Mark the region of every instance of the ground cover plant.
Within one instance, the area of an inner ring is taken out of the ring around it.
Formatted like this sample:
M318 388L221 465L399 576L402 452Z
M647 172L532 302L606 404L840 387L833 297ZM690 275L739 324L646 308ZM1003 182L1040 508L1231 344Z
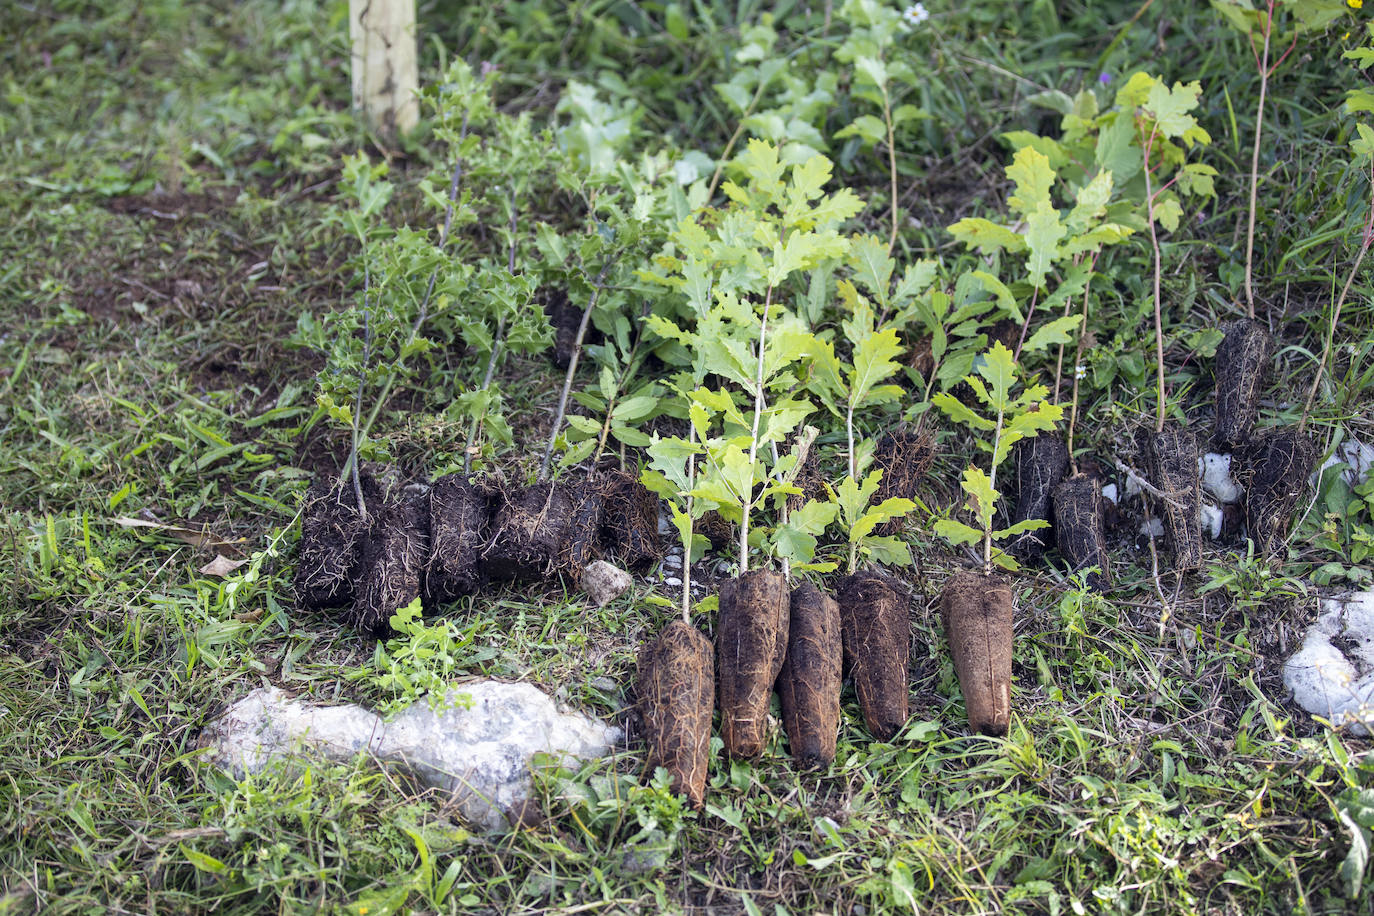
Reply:
M412 138L371 137L349 110L347 12L343 4L62 2L17 5L4 16L0 158L0 495L10 576L0 601L0 912L937 912L1361 913L1370 907L1371 747L1291 704L1279 673L1326 596L1370 582L1371 341L1370 13L1359 3L829 4L420 4L424 119ZM392 711L475 675L527 681L630 732L616 755L536 776L538 816L507 836L476 835L445 804L368 764L283 766L239 781L197 761L200 726L256 685ZM1206 447L1230 455L1244 501L1217 504L1235 533L1207 537L1188 502L1217 500L1192 470ZM551 500L566 501L566 531L502 571L492 537L526 520L533 544ZM635 572L632 589L600 608L577 590L582 561L602 554ZM1139 531L1163 520L1168 551ZM1018 415L1039 435L1009 442ZM531 492L540 510L511 517Z

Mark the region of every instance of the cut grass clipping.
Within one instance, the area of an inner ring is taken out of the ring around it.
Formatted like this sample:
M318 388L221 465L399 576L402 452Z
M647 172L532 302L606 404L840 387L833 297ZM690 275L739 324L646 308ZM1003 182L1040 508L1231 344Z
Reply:
M1087 587L1100 593L1110 587L1111 581L1108 555L1103 532L1100 481L1086 474L1079 473L1062 480L1054 490L1053 505L1055 518L1054 531L1057 547L1072 571L1092 569L1085 577Z
M895 736L907 721L909 705L908 673L911 631L904 591L894 579L881 571L870 569L850 575L841 581L837 590L842 630L844 663L852 678L866 727L875 738L886 742Z
M972 571L961 571L948 581L941 595L941 615L966 707L971 730L990 736L1006 735L1009 723L1014 607L1011 587L1000 578Z
M638 701L649 752L648 767L662 766L671 776L673 790L685 796L693 808L700 808L704 800L715 693L711 642L695 628L680 619L667 625L656 639L642 648L638 656Z
M1166 423L1160 431L1147 433L1145 453L1150 477L1163 495L1159 502L1168 543L1173 553L1175 570L1181 573L1198 569L1202 562L1202 545L1200 515L1201 498L1198 465L1200 455L1197 440L1191 431L1174 423Z
M1069 467L1069 451L1063 440L1052 435L1042 434L1016 443L1016 460L1017 499L1013 523L1034 520L1051 521L1051 496ZM1048 545L1051 535L1050 529L1041 528L1021 533L1008 549L1018 559L1028 562L1040 559Z
M309 611L319 611L348 605L354 600L356 579L364 541L368 535L369 521L359 514L354 488L346 480L336 484L326 476L317 476L307 491L302 513L302 531L294 579L297 607ZM380 487L370 474L359 474L359 484L370 513L380 512L382 501Z
M784 724L792 755L798 766L804 769L827 767L834 760L838 735L842 673L842 647L840 613L836 601L810 582L801 585L792 592L790 603L790 623L786 658L778 681Z
M450 474L435 481L429 493L431 532L429 563L425 578L424 599L427 608L434 608L457 598L475 593L483 583L482 568L478 558L487 540L490 519L489 494L485 487L470 482L461 474Z
M720 592L717 640L721 732L726 753L735 759L751 759L760 756L765 746L768 706L773 686L781 670L788 642L790 596L786 581L779 572L758 568L725 583Z
M1265 327L1252 319L1239 319L1229 325L1215 356L1216 387L1215 392L1216 416L1215 445L1225 451L1231 451L1247 441L1253 430L1257 415L1259 398L1264 384L1272 348L1272 338Z

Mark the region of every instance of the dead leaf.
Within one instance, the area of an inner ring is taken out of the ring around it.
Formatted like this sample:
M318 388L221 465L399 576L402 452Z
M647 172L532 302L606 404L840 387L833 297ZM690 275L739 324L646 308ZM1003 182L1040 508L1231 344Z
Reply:
M208 547L216 549L226 549L237 552L239 548L235 543L221 539L209 533L189 528L125 516L109 519L111 523L127 528L138 528L151 529L163 532L177 539L196 547Z
M204 565L198 571L203 575L224 577L230 574L247 562L247 560L232 560L221 554L217 554L215 559Z

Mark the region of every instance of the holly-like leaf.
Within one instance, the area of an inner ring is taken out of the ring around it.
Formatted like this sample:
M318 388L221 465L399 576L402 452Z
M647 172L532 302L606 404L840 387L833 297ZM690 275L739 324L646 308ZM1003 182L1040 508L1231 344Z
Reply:
M853 354L853 367L849 377L850 405L855 408L863 405L870 392L876 384L888 378L899 370L900 366L894 359L903 352L895 328L887 327L869 334L856 343Z

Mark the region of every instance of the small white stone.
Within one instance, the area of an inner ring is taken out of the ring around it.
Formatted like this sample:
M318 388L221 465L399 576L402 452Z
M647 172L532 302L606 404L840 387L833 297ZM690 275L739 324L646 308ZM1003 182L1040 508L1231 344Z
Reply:
M669 554L664 559L663 564L668 567L675 568L681 567L682 563L682 556L675 554Z
M1199 460L1201 481L1204 489L1223 504L1235 503L1241 498L1242 491L1231 475L1232 456L1228 454L1207 453Z
M1332 466L1343 464L1347 466L1341 473L1346 484L1353 487L1364 481L1370 470L1374 465L1374 448L1352 437L1346 439L1309 479L1309 483L1315 488L1319 483L1322 473Z
M1153 518L1145 522L1140 525L1140 531L1141 535L1152 538L1162 537L1164 534L1164 528L1162 520L1157 518Z
M1215 540L1220 537L1223 520L1223 512L1219 507L1204 503L1200 506L1200 516L1203 530L1209 533L1211 539Z
M681 579L677 577L667 577L664 581L665 585L680 587L682 583Z
M582 587L587 594L599 607L603 607L630 588L633 583L632 577L626 572L602 560L597 560L588 565L583 571L582 580Z
M1322 600L1320 617L1306 633L1303 644L1285 664L1283 670L1284 684L1292 691L1295 702L1310 713L1326 718L1335 726L1349 725L1352 735L1369 734L1369 724L1374 715L1374 592L1362 592Z
M1142 489L1136 477L1127 474L1124 489L1126 498L1130 499L1140 495L1142 493Z
M1114 504L1118 503L1119 496L1117 484L1113 483L1105 485L1102 489L1102 496Z

